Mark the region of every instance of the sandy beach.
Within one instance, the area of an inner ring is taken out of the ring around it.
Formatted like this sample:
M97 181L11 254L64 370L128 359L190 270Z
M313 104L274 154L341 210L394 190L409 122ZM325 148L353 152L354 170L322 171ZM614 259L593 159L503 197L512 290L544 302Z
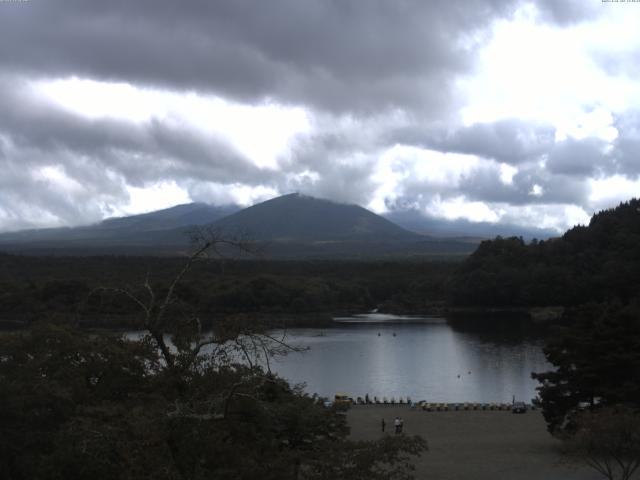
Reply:
M561 459L558 442L546 432L544 419L539 411L529 411L524 414L513 414L509 411L464 411L430 412L411 409L407 406L388 406L369 405L365 406L353 406L347 413L353 439L373 439L381 437L381 418L385 419L387 426L385 435L393 435L393 420L397 415L404 419L404 434L419 434L428 441L429 451L416 460L416 478L434 480L503 480L515 479L532 480L596 480L602 478L598 473L586 467L569 465Z

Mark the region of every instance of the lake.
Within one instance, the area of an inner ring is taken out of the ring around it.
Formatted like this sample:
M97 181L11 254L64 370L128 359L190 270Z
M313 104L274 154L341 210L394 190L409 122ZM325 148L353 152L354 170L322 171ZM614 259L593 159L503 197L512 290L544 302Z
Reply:
M410 396L414 401L425 399L431 402L511 402L513 396L528 403L535 397L537 382L531 379L531 371L548 371L551 367L544 359L541 339L529 338L517 332L494 331L482 333L461 331L452 327L444 319L373 314L338 318L338 326L328 329L298 328L286 330L287 339L291 343L309 349L302 353L291 353L272 362L272 369L291 382L306 382L306 392L332 398L336 392L343 392L351 396L403 397Z

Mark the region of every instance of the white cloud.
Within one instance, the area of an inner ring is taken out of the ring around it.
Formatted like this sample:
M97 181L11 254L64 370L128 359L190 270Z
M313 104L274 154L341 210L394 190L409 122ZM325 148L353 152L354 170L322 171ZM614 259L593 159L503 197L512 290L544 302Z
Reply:
M530 205L520 206L502 205L500 220L505 223L514 224L530 227L546 229L554 229L560 233L569 227L581 224L588 224L590 216L582 207L571 205Z
M127 186L126 189L129 196L129 201L127 205L118 207L111 215L127 215L143 213L170 207L175 205L189 203L192 201L190 196L186 190L178 185L175 181L164 181L141 187Z
M505 185L509 185L513 184L513 178L518 171L519 170L515 167L507 164L501 163L499 167L500 169L500 179Z
M640 197L640 178L632 179L619 175L615 175L606 178L589 180L589 186L591 191L589 197L590 206L595 210L614 206L633 197L637 198Z
M246 207L259 202L264 201L279 195L279 191L271 187L259 186L254 187L241 184L224 185L211 182L202 183L200 182L190 182L188 189L189 195L195 201L220 205L235 204Z
M443 217L450 220L459 219L464 219L476 222L486 221L487 222L496 222L500 219L500 215L488 205L482 202L467 201L464 197L459 197L451 199L443 200L436 196L430 204L425 209L428 214L437 217Z
M534 184L532 187L530 192L529 193L530 195L538 197L542 196L543 192L544 194L544 189L539 185L538 184Z
M79 116L93 120L107 118L139 123L147 123L155 119L196 130L204 134L221 136L226 139L240 152L260 167L277 168L277 158L285 153L292 138L299 134L309 132L310 126L308 114L301 107L289 107L267 102L255 105L235 103L213 95L204 95L193 92L179 92L139 87L124 83L112 83L83 78L72 77L58 80L40 80L32 83L33 90L44 99Z
M576 123L567 127L566 131L563 138L559 136L556 138L560 141L570 137L577 140L581 140L589 137L601 139L607 142L611 142L618 138L618 130L613 126L614 120L611 111L599 107L589 112L585 112L576 119Z
M594 135L610 141L616 136L612 125L612 114L640 104L640 86L634 78L608 71L603 67L598 52L614 50L635 51L640 47L640 11L630 11L624 7L579 24L562 26L540 22L540 12L531 4L519 10L513 19L499 21L495 23L491 40L479 54L477 71L459 82L459 87L468 100L460 111L463 122L467 125L478 122L494 122L501 119L514 118L548 122L556 128L557 141L571 136L578 139Z
M46 183L52 188L59 191L61 194L71 198L76 195L85 191L84 187L76 180L68 176L64 170L60 165L48 165L36 169L31 172L34 177L34 180Z

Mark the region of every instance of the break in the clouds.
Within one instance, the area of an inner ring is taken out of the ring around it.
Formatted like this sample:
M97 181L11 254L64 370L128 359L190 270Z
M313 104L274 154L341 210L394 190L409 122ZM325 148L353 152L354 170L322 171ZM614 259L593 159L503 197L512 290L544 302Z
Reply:
M248 204L293 191L364 205L377 211L410 207L430 216L562 228L587 220L593 211L640 193L640 84L636 81L640 44L640 4L566 0L368 1L289 0L216 2L33 0L0 4L0 230L49 225L72 225L97 221L107 216L147 211L190 201Z

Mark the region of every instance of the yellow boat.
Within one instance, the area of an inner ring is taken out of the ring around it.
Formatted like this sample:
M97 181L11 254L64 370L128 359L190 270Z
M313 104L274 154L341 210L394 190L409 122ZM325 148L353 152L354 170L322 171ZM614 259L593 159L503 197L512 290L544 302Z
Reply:
M336 393L334 399L334 403L338 405L342 404L343 405L351 405L352 401L347 394L341 393Z

